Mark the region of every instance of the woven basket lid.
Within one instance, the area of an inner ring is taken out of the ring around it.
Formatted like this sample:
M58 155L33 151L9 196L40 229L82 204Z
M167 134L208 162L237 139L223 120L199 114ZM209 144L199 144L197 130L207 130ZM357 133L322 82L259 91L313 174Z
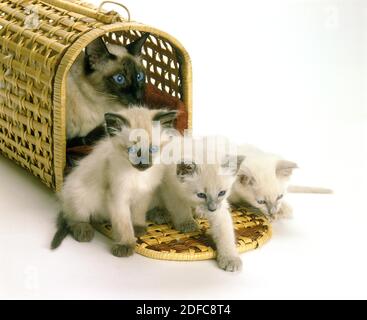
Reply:
M209 227L208 221L203 219L197 219L200 226L200 231L189 233L182 233L174 229L168 224L157 225L152 223L148 223L147 233L139 238L138 238L135 252L142 255L153 259L183 261L191 261L213 259L216 257L216 253L215 246L211 239L206 232ZM232 209L233 222L236 235L237 249L241 253L258 248L271 238L271 226L265 216L255 209L251 209L246 207ZM95 229L112 239L112 226L108 223L99 224L94 223Z

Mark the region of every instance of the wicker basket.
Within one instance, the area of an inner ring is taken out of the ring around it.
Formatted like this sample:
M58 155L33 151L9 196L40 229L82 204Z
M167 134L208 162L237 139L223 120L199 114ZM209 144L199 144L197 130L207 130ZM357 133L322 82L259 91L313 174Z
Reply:
M169 34L143 24L130 21L130 13L125 19L113 11L107 12L91 5L74 0L0 0L0 152L27 169L54 190L59 191L62 186L66 159L66 133L65 110L66 80L69 69L82 50L93 40L102 36L111 43L125 44L138 38L142 32L150 32L151 35L143 48L143 63L146 70L146 80L160 90L183 101L188 111L188 126L191 126L191 107L192 103L191 82L191 62L188 54L181 44ZM35 29L27 23L33 13L37 13L39 20Z

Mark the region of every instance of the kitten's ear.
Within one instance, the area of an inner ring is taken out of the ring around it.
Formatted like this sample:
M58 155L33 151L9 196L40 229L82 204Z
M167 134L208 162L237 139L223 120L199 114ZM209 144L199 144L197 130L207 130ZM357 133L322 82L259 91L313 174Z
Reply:
M247 167L243 166L242 166L238 174L238 180L241 184L245 186L249 185L251 186L255 184L255 180L253 177L251 172Z
M109 53L109 52L106 45L102 39L103 38L97 38L88 45L85 50L85 56L88 62L91 69L95 69L96 65L111 58L113 55Z
M128 120L122 116L118 114L110 113L106 113L105 115L106 129L108 133L111 137L116 135L117 133L121 132L124 127L130 127L130 124Z
M145 33L145 34L141 36L141 37L127 45L126 48L129 53L134 56L140 56L142 48L145 43L147 39L150 35L150 33Z
M290 161L285 160L281 160L277 162L276 173L278 177L289 177L292 175L293 169L299 168L297 167L299 166L295 163Z
M222 161L221 167L224 169L229 169L231 174L235 176L238 172L241 166L241 165L245 159L245 156L241 155L234 156L232 155L226 155Z
M177 165L177 169L176 173L179 179L182 181L186 178L184 177L193 176L196 172L197 174L197 165L194 163L193 162L189 163L182 162L178 164Z
M173 110L171 111L161 111L156 114L153 119L153 121L159 121L162 128L173 128L174 126L175 120L176 120L178 115L178 111Z

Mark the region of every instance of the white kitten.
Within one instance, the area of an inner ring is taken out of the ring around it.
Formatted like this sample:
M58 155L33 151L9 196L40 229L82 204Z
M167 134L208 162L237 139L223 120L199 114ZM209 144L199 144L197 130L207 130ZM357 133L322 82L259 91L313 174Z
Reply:
M192 215L208 219L210 226L210 233L217 247L217 260L219 267L227 271L236 271L241 269L242 263L236 248L233 224L227 200L231 187L235 179L238 168L244 158L234 159L236 167L230 167L229 163L234 160L227 156L214 163L210 164L206 163L195 163L195 156L191 161L187 159L175 165L167 166L163 181L159 189L161 205L165 209L159 209L151 210L148 214L148 219L161 223L171 220L176 229L183 232L189 232L198 230L198 226ZM168 218L166 213L165 208L168 212Z
M60 195L62 209L58 224L59 229L54 238L51 247L56 249L69 232L78 241L91 241L94 233L89 220L111 221L114 235L115 244L112 249L112 253L116 256L129 256L134 252L136 237L145 232L145 218L153 193L160 183L163 175L164 170L162 166L154 163L159 156L158 150L162 146L152 146L152 121L160 121L162 129L161 135L164 142L165 128L171 128L176 117L176 111L152 110L140 107L133 107L114 114L109 113L105 115L107 129L109 136L96 145L92 153L82 160L78 166L67 177ZM130 141L130 135L133 129L144 129L148 135L150 144L146 146L146 150L136 148L138 141ZM142 154L148 155L150 161L144 161Z
M241 166L236 180L232 188L229 198L229 202L235 205L239 205L247 203L261 210L264 214L268 215L271 219L288 218L292 217L292 208L283 200L287 192L318 193L331 193L332 191L327 189L295 186L288 186L289 180L294 169L298 168L297 164L293 162L285 160L279 156L269 153L264 152L257 148L250 145L243 145L238 147L238 153L245 156L245 160Z

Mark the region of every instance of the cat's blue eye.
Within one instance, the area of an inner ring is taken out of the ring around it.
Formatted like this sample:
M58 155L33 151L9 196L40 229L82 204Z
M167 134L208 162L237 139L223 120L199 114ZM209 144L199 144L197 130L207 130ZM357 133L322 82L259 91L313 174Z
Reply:
M266 204L266 201L264 200L257 200L257 203L262 205Z
M118 84L120 85L124 84L126 80L124 75L120 74L117 74L113 76L114 81Z
M159 151L159 147L154 145L149 148L150 153L153 153L151 154L156 153Z
M282 194L278 196L277 199L278 200L282 199L284 195Z
M206 199L206 197L207 197L205 193L197 193L197 197L201 198L202 199Z
M133 154L137 153L137 148L134 146L132 146L128 148L128 152L129 154Z
M226 193L226 191L222 190L224 191L220 191L218 195L220 197L224 196Z
M137 81L139 81L139 82L144 80L145 76L143 72L139 72L138 74L137 72Z

